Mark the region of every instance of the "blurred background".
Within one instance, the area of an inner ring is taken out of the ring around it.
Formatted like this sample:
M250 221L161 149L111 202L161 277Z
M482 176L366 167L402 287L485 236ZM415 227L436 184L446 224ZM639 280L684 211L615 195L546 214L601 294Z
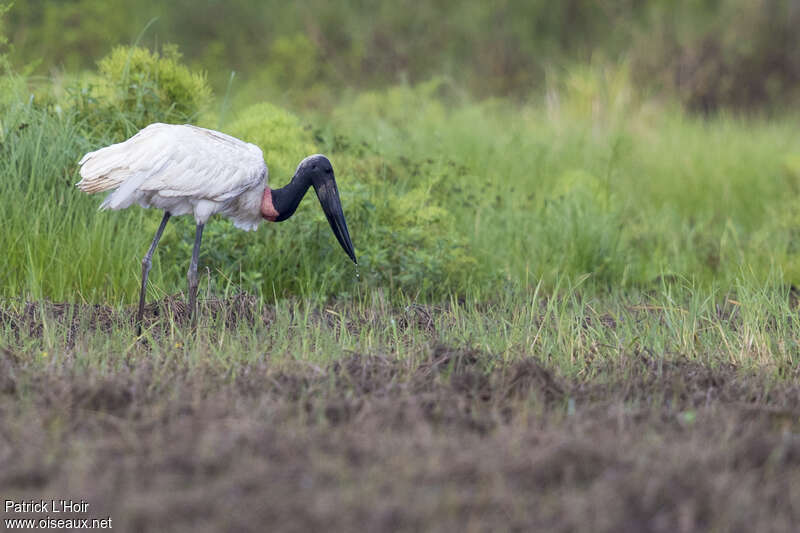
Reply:
M12 44L11 62L44 77L66 70L91 69L114 45L138 42L152 48L167 42L177 44L188 65L208 71L209 81L218 94L225 93L231 70L237 72L236 91L252 99L279 98L295 105L330 106L340 91L371 89L399 83L412 84L443 76L474 97L507 97L523 100L547 90L582 64L624 65L634 83L654 96L675 98L692 111L708 112L722 109L769 110L796 104L800 95L800 2L791 0L502 0L490 2L403 2L306 0L295 2L239 0L193 0L120 2L104 0L28 0L16 2L6 21L6 32Z

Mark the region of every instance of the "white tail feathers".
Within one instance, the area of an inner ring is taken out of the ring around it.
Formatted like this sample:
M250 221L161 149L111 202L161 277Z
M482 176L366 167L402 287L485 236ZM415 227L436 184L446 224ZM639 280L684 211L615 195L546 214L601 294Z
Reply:
M121 209L129 207L137 201L139 192L138 189L147 178L148 174L144 172L138 172L131 174L126 172L122 180L115 183L121 183L118 189L107 196L100 206L100 209Z
M87 154L79 161L81 180L75 185L81 190L87 193L95 193L117 189L105 198L99 209L119 209L128 207L136 201L137 189L148 178L148 173L135 170L129 167L129 159L130 145L124 147L125 143L118 143Z
M79 189L88 193L95 193L113 189L120 185L128 177L128 169L122 168L115 164L116 160L115 153L118 145L113 145L97 151L86 154L79 162L82 180L76 184Z

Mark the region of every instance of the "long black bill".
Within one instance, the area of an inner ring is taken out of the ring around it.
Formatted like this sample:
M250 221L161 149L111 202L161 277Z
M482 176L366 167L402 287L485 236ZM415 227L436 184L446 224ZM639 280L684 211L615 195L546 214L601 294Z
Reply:
M343 212L338 190L333 174L330 174L330 178L319 185L314 184L315 191L332 230L338 241L344 250L354 263L358 264Z

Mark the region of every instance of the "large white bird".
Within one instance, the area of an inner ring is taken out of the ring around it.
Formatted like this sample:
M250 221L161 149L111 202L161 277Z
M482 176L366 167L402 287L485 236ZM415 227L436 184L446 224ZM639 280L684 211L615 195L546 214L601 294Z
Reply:
M311 155L301 161L289 184L279 189L271 189L268 185L268 170L259 147L222 133L190 125L174 125L155 123L148 126L129 139L86 154L79 162L82 180L76 186L88 194L112 190L101 205L101 209L124 209L136 203L146 208L152 207L162 209L165 213L150 247L142 261L142 281L137 319L137 330L140 335L146 286L152 255L171 216L192 214L196 222L196 234L190 267L187 274L189 290L189 309L194 321L197 287L197 263L204 225L212 215L219 214L228 217L236 227L246 230L255 230L262 218L274 222L280 222L292 216L309 187L313 186L329 223L338 241L353 262L357 262L343 212L331 163L324 155Z

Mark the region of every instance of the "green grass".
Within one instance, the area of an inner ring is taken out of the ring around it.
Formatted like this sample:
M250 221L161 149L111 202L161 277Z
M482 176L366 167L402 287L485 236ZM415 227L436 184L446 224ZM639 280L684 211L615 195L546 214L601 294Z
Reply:
M12 344L0 348L0 424L8 452L0 465L0 488L14 500L73 490L124 529L220 531L235 517L239 530L258 530L266 521L281 530L353 530L366 523L403 530L531 529L619 531L627 528L704 530L792 530L800 471L795 436L800 424L797 372L769 350L782 345L794 352L792 333L798 327L784 301L768 307L760 295L717 309L702 289L675 286L653 296L594 298L565 283L559 299L531 295L529 306L519 297L490 304L472 302L393 308L376 293L367 298L325 306L287 300L274 304L241 297L222 302L204 302L196 336L191 334L179 299L163 300L159 317L148 312L145 339L135 340L131 312L101 307L26 306L0 314L1 336ZM230 504L243 510L231 515Z
M546 280L548 287L556 277L589 275L602 286L648 286L664 274L702 281L731 283L739 277L741 266L753 267L762 278L775 265L795 280L797 255L792 248L796 214L793 194L800 176L795 162L800 149L795 121L768 122L720 117L705 119L687 117L675 109L636 109L628 114L597 119L534 105L519 107L499 103L469 104L448 111L411 93L399 101L379 96L377 107L344 106L333 121L335 129L373 142L388 164L403 157L416 161L435 160L428 170L434 173L453 160L459 170L445 173L435 185L436 201L454 215L459 235L467 240L484 279L497 272L513 282ZM394 106L398 116L381 117L378 109Z
M143 342L135 339L132 307L123 309L105 306L34 304L6 300L0 335L6 347L35 367L76 363L110 372L142 357L164 364L213 369L234 376L254 363L268 361L274 365L295 361L326 365L351 354L376 354L416 364L427 359L435 346L465 346L491 355L500 362L514 362L531 356L571 378L591 379L596 370L642 356L660 361L691 360L712 367L727 363L746 370L760 368L779 378L794 376L798 350L798 315L777 276L762 285L752 278L730 290L708 289L686 282L663 284L659 290L598 293L564 278L557 281L552 295L547 295L540 285L528 292L507 292L487 301L449 299L432 306L409 300L393 305L380 290L325 304L306 299L267 300L241 295L218 301L202 291L198 332L189 329L182 297L162 300L147 313Z
M769 121L726 116L692 117L668 105L643 101L600 79L597 91L577 92L566 86L543 101L517 104L501 101L474 102L440 81L350 96L330 114L301 113L297 119L267 105L249 109L220 127L260 143L272 164L271 185L280 187L288 178L295 160L315 149L330 155L335 165L346 214L361 263L359 277L336 244L312 195L289 223L264 225L255 233L242 233L220 219L209 223L200 259L205 297L225 299L244 290L270 305L320 309L331 303L359 316L371 312L376 298L395 309L421 304L447 307L441 319L442 341L475 345L506 357L533 352L577 373L590 353L612 358L639 348L748 365L753 362L784 368L796 361L796 316L789 292L800 276L795 192L800 188L800 128L791 117ZM0 247L5 253L0 292L8 309L20 301L57 301L106 304L118 308L136 301L141 261L161 214L136 207L120 212L96 212L100 198L83 195L74 186L79 156L111 141L79 110L50 100L40 106L19 87L5 99L0 152L0 191L5 205ZM414 339L396 339L394 330L386 325L354 337L335 328L317 331L287 321L283 327L304 333L296 339L273 338L284 333L264 332L252 345L283 346L282 352L309 359L377 348L414 353ZM151 300L183 291L194 223L185 217L170 223L155 258L148 296ZM275 138L294 139L291 146L271 145ZM602 317L611 317L618 327L604 329ZM115 342L129 343L127 333ZM219 349L230 349L231 337Z
M450 295L489 295L505 285L530 287L542 280L549 290L556 279L589 276L588 284L597 289L654 287L664 276L732 287L745 269L762 281L773 268L782 271L787 283L797 283L799 258L795 236L798 217L794 193L800 185L798 129L794 121L770 122L729 118L690 119L671 109L636 114L611 124L549 112L539 106L467 103L450 109L406 87L375 96L379 105L398 105L397 117L379 115L361 99L343 105L330 119L317 118L316 147L333 157L355 243L362 259L362 283L370 288L399 289L437 301ZM2 194L7 207L0 244L7 254L8 267L0 281L0 293L6 296L121 303L135 300L140 260L161 215L134 207L124 212L94 212L100 198L87 198L75 189L77 158L103 140L85 138L77 121L32 109L9 126L2 161ZM328 232L312 196L295 219L284 224L263 226L257 234L238 234L225 222L212 222L202 261L218 283L282 296L310 291L327 296L355 292L356 278ZM169 226L152 279L157 295L181 290L192 231L189 221ZM288 181L288 171L272 176L273 187Z

